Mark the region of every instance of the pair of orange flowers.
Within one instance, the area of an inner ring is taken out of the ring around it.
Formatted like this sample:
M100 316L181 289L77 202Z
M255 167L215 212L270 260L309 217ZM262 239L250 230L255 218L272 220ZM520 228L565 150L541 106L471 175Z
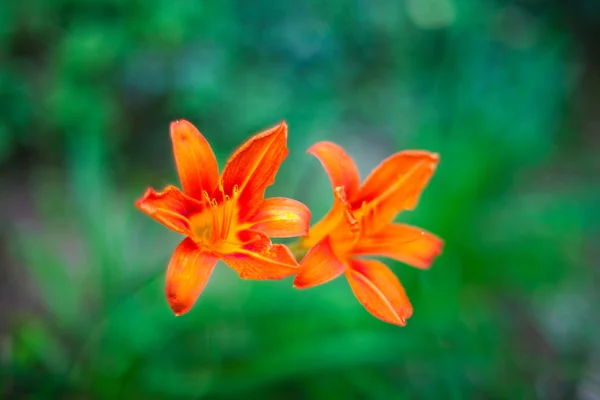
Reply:
M358 170L352 159L342 148L331 142L318 142L307 151L318 158L329 176L335 196L331 210L322 220L309 229L311 213L304 204L289 198L264 198L266 188L274 183L275 176L287 153L287 126L284 122L251 138L232 155L220 176L215 156L208 142L192 124L184 120L171 122L170 130L176 164L183 190L168 185L160 194L150 188L136 203L137 207L168 227L186 237L176 248L168 266L166 277L166 294L169 305L177 316L189 311L205 287L216 264L220 260L238 272L241 278L253 280L278 280L295 274L294 287L303 289L324 283L344 273L357 299L372 314L383 321L403 326L412 313L412 307L401 284L394 274L380 261L362 258L369 255L392 258L418 268L428 268L441 251L443 243L439 238L419 228L392 222L400 211L413 209L437 166L438 154L422 151L405 151L397 153L383 161L361 185ZM303 256L299 263L286 245L271 243L270 237L280 238L301 236L294 248Z

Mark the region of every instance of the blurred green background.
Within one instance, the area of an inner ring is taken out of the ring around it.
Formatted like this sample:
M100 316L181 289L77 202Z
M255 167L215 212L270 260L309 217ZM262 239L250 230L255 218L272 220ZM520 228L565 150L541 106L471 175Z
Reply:
M581 399L600 399L599 230L600 2L593 0L380 0L328 1L3 0L0 9L0 398L14 399ZM171 119L189 119L207 136L222 166L229 154L251 135L282 120L288 121L290 154L268 194L295 197L312 207L314 223L330 208L332 198L325 172L305 151L316 140L335 140L356 159L363 177L385 157L404 148L425 149L441 153L441 164L416 210L398 217L438 234L446 240L445 252L428 272L388 261L405 286L416 310L405 329L386 324L370 316L354 298L344 278L307 291L292 290L291 278L282 282L242 282L232 270L220 265L191 313L175 319L164 298L164 269L180 237L133 208L134 201L149 185L159 189L177 181L167 128Z

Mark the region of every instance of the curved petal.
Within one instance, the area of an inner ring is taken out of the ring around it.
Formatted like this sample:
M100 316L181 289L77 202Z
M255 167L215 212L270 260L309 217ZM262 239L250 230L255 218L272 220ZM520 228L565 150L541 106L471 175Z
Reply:
M298 264L289 249L285 245L277 244L262 248L260 251L254 251L247 249L241 249L235 253L219 255L224 262L238 273L242 279L253 280L279 280L294 274L298 271Z
M437 256L441 254L443 246L443 241L434 235L417 227L403 224L391 224L381 230L375 234L360 240L353 250L353 253L357 255L369 255L386 257L394 259L415 267L423 269L429 268Z
M194 304L206 285L213 270L219 259L215 256L200 250L197 246L190 238L185 238L178 246L175 250L168 267L166 277L166 295L168 303L175 315L181 315L188 312Z
M294 287L298 289L305 289L325 283L339 276L346 270L347 266L338 259L334 254L331 248L329 237L328 236L309 250L300 263L300 269L294 280Z
M354 294L362 305L374 316L386 322L401 326L406 326L406 321L412 314L413 309L403 287L398 279L389 268L379 261L371 260L353 260L350 268L346 271L346 275Z
M210 145L198 130L189 122L185 120L179 120L171 123L170 128L174 155L177 168L184 192L188 195L200 201L204 202L203 190L210 195L218 183L218 164Z
M351 199L353 208L360 208L363 203L367 203L367 208L375 213L373 219L374 231L392 221L396 214L403 210L412 210L416 205L422 191L428 183L436 169L439 159L437 154L424 151L403 151L393 155L385 160L376 168L372 172L365 181L356 198Z
M310 211L304 204L292 199L286 198L269 198L262 203L256 214L251 220L252 225L250 229L257 230L271 237L288 237L303 236L307 234L309 228L311 215Z
M283 121L279 125L256 135L243 144L231 157L228 161L223 172L223 190L226 195L232 196L237 185L240 209L240 216L242 220L252 215L260 205L266 188L274 183L275 176L281 164L288 154L287 143L287 125Z
M344 213L345 207L336 200L333 206L327 214L319 221L312 226L309 230L308 235L301 239L301 245L305 248L310 248L314 246L326 236L340 227L344 221Z
M174 186L167 186L162 192L158 193L153 188L148 188L145 193L135 204L138 208L165 225L175 231L187 235L191 234L189 222L189 217L194 214L202 210L201 204L187 196Z
M332 142L325 141L316 143L306 151L316 157L320 162L328 175L334 190L338 187L343 186L346 193L350 198L358 192L360 181L359 171L351 157L345 152L343 148Z
M340 241L346 241L352 238L353 234L357 233L361 228L360 224L353 213L351 205L348 201L347 195L344 186L339 186L334 189L334 203L328 214L311 228L310 228L308 236L302 239L301 244L304 248L309 248L314 246L326 236L334 237L334 241L337 245Z

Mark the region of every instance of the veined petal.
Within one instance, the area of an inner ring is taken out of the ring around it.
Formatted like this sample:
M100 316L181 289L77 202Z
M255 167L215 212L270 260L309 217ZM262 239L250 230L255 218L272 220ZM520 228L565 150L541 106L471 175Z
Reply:
M439 238L432 234L417 227L403 224L392 224L387 226L375 234L365 238L361 239L353 250L353 254L360 255L368 255L388 257L418 268L425 269L429 268L437 256L442 253L443 241Z
M300 289L305 289L325 283L341 275L348 267L338 259L334 254L331 247L329 237L326 237L309 250L300 263L300 269L294 280L294 287Z
M177 247L171 259L167 270L166 281L166 294L167 300L171 308L176 315L180 315L189 311L194 304L206 285L213 270L218 260L218 258L199 249L192 239L186 238Z
M238 186L238 192L241 218L251 217L261 203L266 188L274 183L275 176L281 164L288 154L287 143L287 126L285 122L281 122L280 124L254 136L245 143L231 156L226 165L222 175L224 194L231 195L234 191L234 187Z
M351 200L353 208L360 208L364 201L369 209L375 211L373 231L391 222L397 213L403 210L412 210L416 205L422 191L428 183L437 166L439 158L437 154L424 151L403 151L393 155L385 160L376 168L372 172L362 185L357 196Z
M269 247L263 248L260 252L243 249L231 254L223 254L220 256L222 260L239 274L242 279L253 280L279 280L292 275L298 271L298 265L294 257L290 251L286 246L279 244L274 244Z
M158 193L152 188L147 189L143 197L136 201L136 206L158 221L175 231L187 235L191 234L188 218L195 213L201 211L202 207L200 203L183 193L177 188L173 186L167 186L162 192Z
M352 260L350 269L346 270L346 275L354 294L362 305L374 316L386 322L397 325L406 326L406 319L412 315L412 307L403 287L398 279L387 266L380 262L375 260Z
M262 203L256 214L250 222L253 224L250 229L259 231L271 237L288 237L303 236L308 233L311 215L310 210L303 204L295 200L287 198L270 198L262 202Z
M185 120L179 120L171 123L170 128L174 155L177 168L184 192L188 195L200 201L204 202L203 190L210 195L218 183L218 166L217 161L209 143L195 127L189 122Z
M359 172L352 158L345 152L343 148L334 143L325 141L316 143L306 151L307 153L313 155L319 160L329 177L333 189L342 186L349 197L355 196L359 188L360 180Z

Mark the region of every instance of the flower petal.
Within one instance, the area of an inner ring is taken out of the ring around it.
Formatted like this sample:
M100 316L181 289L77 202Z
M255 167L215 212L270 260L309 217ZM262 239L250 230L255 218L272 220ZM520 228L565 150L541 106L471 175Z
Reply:
M285 122L281 122L280 124L254 136L241 146L231 157L226 164L223 174L223 189L225 194L230 195L234 192L234 186L238 187L239 204L241 205L240 214L242 220L252 215L260 205L266 188L274 183L275 176L281 164L288 154L287 143L287 126Z
M219 259L215 256L200 250L194 242L189 238L185 238L178 246L175 250L168 267L166 277L166 296L169 304L175 315L180 315L188 312L194 304L206 285L213 270Z
M305 289L325 283L341 275L348 267L338 259L334 254L331 247L329 237L326 237L309 250L300 263L300 269L294 280L294 287L298 289Z
M386 322L397 325L406 326L406 319L412 315L412 307L403 287L398 279L389 268L379 261L373 260L353 260L350 268L346 271L346 275L354 294L362 305L374 316Z
M210 145L198 130L189 122L185 120L179 120L171 123L170 128L174 155L177 168L184 192L188 195L204 203L203 191L205 191L210 195L217 185L218 179L218 164Z
M148 188L143 196L135 203L138 208L165 225L175 231L186 235L190 235L189 217L194 214L202 210L201 204L183 193L177 188L173 186L167 186L162 192L158 193L153 188Z
M381 230L375 234L365 238L361 239L352 252L358 255L369 255L386 257L394 259L415 267L425 269L429 268L437 256L442 253L443 241L439 238L432 234L417 227L403 224L391 224Z
M355 196L359 188L360 180L359 172L352 158L345 152L343 148L334 143L325 141L316 143L306 152L316 157L320 162L328 175L334 190L338 187L343 186L346 193L349 197Z
M298 264L290 251L286 246L279 244L275 244L268 247L262 248L260 252L247 249L241 249L237 252L230 254L221 254L221 259L238 273L242 279L253 280L279 280L294 274L298 271Z
M295 200L286 198L269 198L262 203L257 213L251 220L252 225L251 229L260 231L271 237L289 237L302 236L307 234L309 229L311 214L309 209L303 204Z
M373 229L376 230L393 220L396 214L403 210L412 210L416 205L422 191L428 183L437 166L439 158L437 154L424 151L404 151L395 154L385 160L376 168L371 173L362 186L356 198L351 199L353 208L360 208L364 201L370 210L376 211Z
M309 230L308 235L301 239L301 245L305 248L311 248L332 232L339 228L340 226L345 227L344 220L344 206L336 198L332 207L328 213L318 222L313 225Z

